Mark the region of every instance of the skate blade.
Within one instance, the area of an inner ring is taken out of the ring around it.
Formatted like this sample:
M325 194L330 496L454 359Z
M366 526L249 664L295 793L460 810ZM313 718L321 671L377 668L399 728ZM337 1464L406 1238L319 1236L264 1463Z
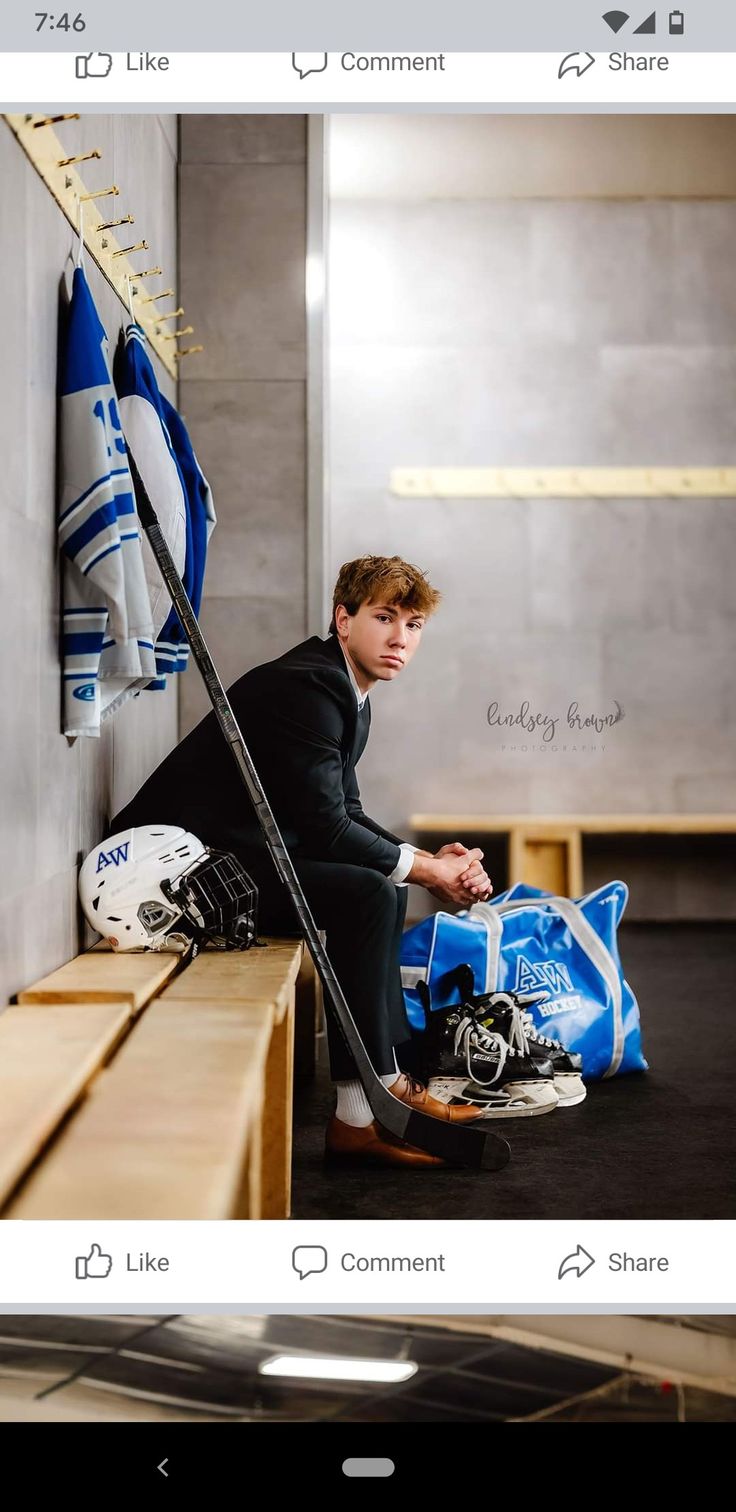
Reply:
M569 1107L577 1105L583 1102L587 1095L587 1090L581 1076L576 1073L557 1073L554 1078L554 1085L557 1093L560 1107Z
M443 1079L431 1078L428 1085L430 1095L447 1104L479 1106L482 1110L478 1122L494 1119L539 1116L552 1111L558 1106L558 1097L551 1080L542 1084L515 1084L497 1093L486 1092L481 1100L479 1092L474 1083L458 1078Z

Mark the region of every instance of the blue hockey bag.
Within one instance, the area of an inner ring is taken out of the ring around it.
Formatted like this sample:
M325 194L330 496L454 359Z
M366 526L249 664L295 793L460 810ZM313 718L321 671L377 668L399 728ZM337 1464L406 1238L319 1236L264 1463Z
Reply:
M630 1071L648 1069L642 1050L638 1003L623 975L617 942L617 929L629 897L625 883L617 880L574 902L519 883L490 903L479 903L457 916L440 911L404 932L401 955L401 973L407 1011L412 1027L423 1030L425 1019L417 983L427 983L433 1010L460 1002L458 986L450 979L455 968L466 961L473 969L475 994L503 991L547 994L545 999L526 1005L538 1030L582 1055L585 1079L607 1078Z

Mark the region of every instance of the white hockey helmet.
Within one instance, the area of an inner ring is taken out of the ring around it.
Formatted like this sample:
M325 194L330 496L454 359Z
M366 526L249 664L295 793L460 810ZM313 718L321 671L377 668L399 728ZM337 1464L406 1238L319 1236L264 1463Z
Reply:
M208 849L195 835L171 824L135 827L116 834L94 848L84 860L79 877L80 902L88 923L108 940L114 951L181 949L210 942L228 949L245 949L256 941L257 890L234 855Z

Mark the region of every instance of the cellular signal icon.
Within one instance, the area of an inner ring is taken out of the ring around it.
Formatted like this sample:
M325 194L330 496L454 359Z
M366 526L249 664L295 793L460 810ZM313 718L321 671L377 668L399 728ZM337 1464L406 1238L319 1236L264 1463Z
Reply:
M616 10L604 14L602 18L614 33L618 33L630 18L629 14Z

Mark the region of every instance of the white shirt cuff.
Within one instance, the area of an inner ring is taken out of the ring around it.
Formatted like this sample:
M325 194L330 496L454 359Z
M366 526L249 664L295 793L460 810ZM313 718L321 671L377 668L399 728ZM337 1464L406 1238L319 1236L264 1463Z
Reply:
M408 876L413 864L413 858L419 848L408 843L401 843L400 848L400 859L388 879L398 885L408 885L405 880Z

